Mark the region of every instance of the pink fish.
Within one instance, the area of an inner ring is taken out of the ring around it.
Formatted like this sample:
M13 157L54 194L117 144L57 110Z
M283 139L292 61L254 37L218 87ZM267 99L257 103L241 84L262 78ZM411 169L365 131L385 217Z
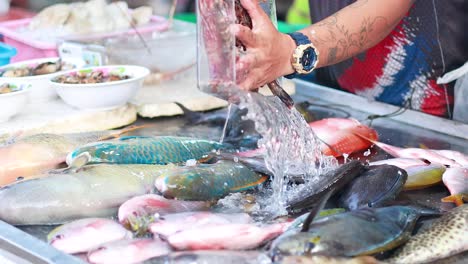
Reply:
M272 239L283 233L289 225L289 223L279 223L263 227L259 227L253 224L234 224L208 225L176 233L168 237L168 241L171 245L173 247L179 250L207 250L211 249L216 250L226 249L231 250L242 250L256 248L267 241Z
M449 159L451 159L453 160L462 166L467 167L468 167L468 156L460 152L451 150L433 150L437 153Z
M373 143L386 152L391 155L398 158L408 158L426 160L432 163L436 163L448 166L460 167L460 164L455 161L440 154L435 150L416 148L402 148L379 142L371 138L365 136L361 134L355 134Z
M382 160L369 163L369 165L373 166L374 165L383 165L383 164L396 166L402 169L406 169L413 166L422 166L427 165L427 163L420 159L406 158L391 158L393 159Z
M96 218L87 218L68 223L58 227L50 232L47 238L50 245L66 253L72 254L84 252L94 249L101 245L106 243L123 239L131 238L132 234L118 223L110 219Z
M459 206L463 204L465 199L468 197L468 167L458 167L456 168L448 168L444 174L442 179L445 185L450 191L451 195L442 199L443 202L452 202Z
M152 233L161 235L167 237L178 232L190 229L196 228L207 225L226 224L234 223L239 224L246 224L251 222L252 220L249 215L244 213L232 214L226 214L206 212L186 212L188 213L169 214L162 217L158 219L156 219L154 223L150 224L149 228Z
M64 162L68 153L79 146L88 143L117 137L134 130L142 128L147 126L132 126L120 130L108 131L101 131L80 133L64 134L39 134L24 136L17 138L10 143L5 145L0 145L0 187L10 184L18 180L36 178L45 171L57 168Z
M156 194L149 194L140 196L132 198L121 205L118 211L118 220L124 225L130 225L131 227L133 221L137 221L142 218L156 214L163 215L167 214L185 212L205 210L209 208L209 203L205 202L191 201L184 201L168 199Z
M140 263L146 260L156 257L168 254L171 252L170 246L165 242L158 239L134 239L132 240L123 240L109 243L102 245L98 248L88 253L88 262L95 264L129 264Z

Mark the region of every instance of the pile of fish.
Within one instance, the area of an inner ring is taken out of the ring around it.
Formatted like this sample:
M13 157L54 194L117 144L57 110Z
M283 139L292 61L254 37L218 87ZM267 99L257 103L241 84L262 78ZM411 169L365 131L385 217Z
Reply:
M468 192L468 155L450 150L436 150L395 147L378 141L377 131L353 119L329 118L309 123L311 127L323 144L321 148L324 154L336 157L345 156L339 167L323 175L312 185L299 177L289 188L298 190L288 197L286 204L288 215L263 214L261 205L255 203L269 187L271 174L264 162L262 149L239 149L239 141L259 138L255 135L241 135L234 131L236 125L227 131L228 138L224 143L198 138L171 136L122 136L139 127L132 127L116 131L61 135L43 134L6 138L0 150L0 219L16 226L43 225L57 226L46 238L50 245L66 253L75 255L90 263L262 263L427 263L459 255L468 250L468 205L464 205ZM457 207L446 212L442 212L416 204L401 203L400 193L433 186L444 183L450 193L443 201L456 203ZM350 154L368 150L373 144L395 158L367 163L345 159ZM221 124L219 116L206 114L202 117L185 109L190 125L213 123ZM220 205L235 194L241 199L235 211L229 210ZM435 219L431 226L417 231L418 220L428 217ZM253 208L244 207L245 203L257 204ZM242 118L232 118L241 122Z

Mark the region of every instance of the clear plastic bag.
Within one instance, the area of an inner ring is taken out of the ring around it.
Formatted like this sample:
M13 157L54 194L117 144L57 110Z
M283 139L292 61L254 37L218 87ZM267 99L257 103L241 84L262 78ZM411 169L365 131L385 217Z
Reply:
M454 91L454 103L453 120L459 121L468 124L468 61L463 66L453 71L446 74L437 80L437 84L444 84L449 83L456 80Z

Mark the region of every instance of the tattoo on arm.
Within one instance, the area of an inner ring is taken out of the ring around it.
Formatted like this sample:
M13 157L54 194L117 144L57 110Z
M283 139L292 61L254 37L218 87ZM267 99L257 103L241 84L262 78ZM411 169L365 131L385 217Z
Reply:
M337 13L315 24L316 27L325 28L324 33L319 36L315 34L312 35L314 42L329 47L326 49L327 55L327 65L333 64L355 55L364 49L371 39L370 40L371 33L375 35L375 27L376 23L383 23L385 26L389 24L386 17L381 16L373 17L369 16L364 18L359 28L356 32L351 32L349 28L346 26L346 22L341 22L339 18L341 11L338 11ZM346 8L354 8L361 7L367 4L368 0L360 0L350 5Z

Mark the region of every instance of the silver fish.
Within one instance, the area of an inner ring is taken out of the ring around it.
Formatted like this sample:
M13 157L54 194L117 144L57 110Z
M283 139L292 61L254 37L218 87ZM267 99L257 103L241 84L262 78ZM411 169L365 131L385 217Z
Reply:
M14 225L43 225L58 224L86 217L108 217L116 214L119 206L132 197L149 193L154 189L153 185L156 177L168 166L152 165L101 165L85 167L80 171L75 173L52 174L36 179L21 182L4 187L0 189L0 219Z

